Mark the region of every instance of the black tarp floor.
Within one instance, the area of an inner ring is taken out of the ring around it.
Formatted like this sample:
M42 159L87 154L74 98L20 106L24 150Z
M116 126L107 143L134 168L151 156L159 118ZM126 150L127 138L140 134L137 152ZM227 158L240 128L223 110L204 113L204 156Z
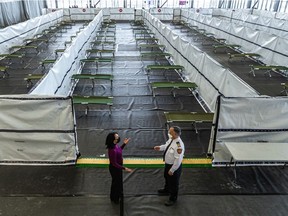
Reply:
M191 93L187 91L178 91L175 100L169 91L157 91L154 100L148 83L153 81L176 80L181 79L174 71L166 74L154 72L148 76L143 69L146 65L156 63L152 61L141 61L133 37L131 26L127 23L117 23L116 36L116 55L112 73L110 64L101 66L97 72L90 64L85 65L84 70L99 73L110 73L114 75L113 87L111 91L109 82L98 82L93 90L90 81L79 81L74 93L84 95L102 95L114 97L111 117L106 106L92 106L86 118L83 106L76 106L76 114L79 148L83 157L97 157L106 153L104 142L109 131L116 130L123 137L131 137L131 141L125 150L124 157L160 157L159 152L152 151L153 146L164 142L167 138L167 133L163 111L202 111L201 107ZM163 170L159 168L137 168L131 173L124 173L124 215L210 215L286 215L288 208L288 171L279 167L241 167L237 169L238 178L235 182L232 168L184 168L180 183L179 202L171 208L163 206L167 198L157 196L157 189L163 186ZM65 167L55 166L50 167L30 166L0 166L0 193L0 215L26 216L77 215L119 215L119 206L111 204L108 196L111 180L108 168L95 168L69 166ZM186 148L185 156L194 157L205 157L210 137L209 125L203 125L204 129L197 135L190 125L180 125L183 129L183 138ZM15 76L8 79L0 79L1 85L0 90L1 94L27 93L27 89L20 84L24 76L15 68ZM33 57L30 64L38 65L40 61ZM156 62L163 64L168 64L167 60L163 59ZM61 43L53 45L59 48L65 39ZM49 48L51 54L54 50Z

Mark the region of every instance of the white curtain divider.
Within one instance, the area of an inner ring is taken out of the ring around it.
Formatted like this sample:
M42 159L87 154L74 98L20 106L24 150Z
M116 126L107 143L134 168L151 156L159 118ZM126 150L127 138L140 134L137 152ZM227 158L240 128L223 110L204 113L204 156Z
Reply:
M164 20L169 21L173 20L173 8L151 8L150 10L149 8L149 13L160 20Z
M58 97L30 95L0 95L0 102L0 164L3 165L62 165L75 164L78 152L76 133L74 118L72 98L68 97Z
M108 11L110 11L105 13L105 14L109 14L110 19L119 20L127 20L131 21L134 20L134 15L135 17L134 11L135 13L134 8L110 8L106 9L102 9Z
M217 97L220 93L221 94L227 97L245 97L258 96L258 93L240 79L233 73L216 62L210 57L188 42L181 38L167 26L147 12L143 10L143 16L145 19L145 24L155 33L161 44L165 45L168 52L172 54L174 63L185 67L183 74L188 81L195 82L198 86L198 91L200 95L205 101L211 110L214 111Z
M98 12L99 14L100 9L92 8L72 8L68 9L65 9L69 11L69 15L71 20L90 21L94 19L97 14Z
M0 27L4 27L12 25L23 21L27 19L25 15L25 11L23 6L23 2L20 0L14 1L16 0L10 1L2 1L4 0L0 1L0 12L1 16L0 21Z
M210 20L210 17L205 18L205 16L200 14L192 13L191 11L183 10L183 14L182 19L192 25L196 25L200 28L204 28L208 32L214 33L216 37L225 38L227 43L233 44L237 44L241 45L241 51L245 52L254 53L260 54L261 56L259 60L268 65L275 65L288 66L287 57L288 59L287 51L282 49L284 44L285 46L288 42L288 39L277 36L266 31L260 30L255 29L255 26L251 28L224 19L220 20L219 18L215 17L211 18L217 21ZM266 18L260 22L264 25L272 22ZM256 19L259 20L260 18Z
M89 24L73 41L71 45L65 51L54 65L49 71L42 81L36 86L30 94L37 95L55 95L68 96L71 92L72 86L73 88L71 77L73 74L80 73L81 62L79 61L86 57L86 51L91 45L90 43L94 38L98 29L103 18L102 11L100 11L98 15Z
M239 9L235 10L219 9L213 9L213 16L221 16L221 19L225 18L225 20L230 22L231 21L236 24L251 28L257 30L265 31L266 32L272 34L274 34L280 37L287 38L288 34L288 17L287 13L277 13L269 11L257 10L253 10L253 14L251 14L251 10L243 10ZM193 12L193 10L189 11Z
M27 17L27 19L29 19L37 17L43 15L42 13L42 9L46 7L46 0L37 0L39 1L31 0L23 0L22 3L24 6L24 10Z
M224 144L226 142L239 142L239 144L247 142L260 142L287 143L288 137L288 127L287 123L288 119L288 102L287 97L277 97L229 98L220 97L220 106L219 110L217 109L215 113L219 113L218 118L218 126L215 139L212 134L209 145L209 153L213 153L214 163L225 163L230 161L231 157ZM213 152L214 141L215 143L215 148Z
M288 40L283 38L277 38L276 43L275 50L276 50L280 53L286 54L285 55L285 56L277 54L275 54L273 55L273 59L271 61L276 65L283 65L288 66L287 55L288 57L288 48L287 50L288 44ZM282 64L285 62L287 64Z
M56 12L55 12L28 20L28 21L24 22L4 28L5 29L0 29L0 53L2 54L6 54L11 52L11 47L13 46L20 45L24 44L24 40L27 38L33 38L36 34L40 34L43 30L48 28L58 22L60 22L63 16L63 11L61 10Z

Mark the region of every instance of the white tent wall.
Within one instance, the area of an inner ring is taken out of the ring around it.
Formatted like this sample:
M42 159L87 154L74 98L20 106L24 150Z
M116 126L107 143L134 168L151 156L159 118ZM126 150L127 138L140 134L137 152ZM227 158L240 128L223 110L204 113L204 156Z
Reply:
M61 10L63 10L63 21L72 21L70 20L77 21L92 21L99 12L102 9L98 8L71 8L57 9L51 8L46 10L49 13Z
M213 16L220 16L222 20L224 18L226 19L224 20L231 22L257 30L259 30L267 32L284 38L288 36L288 17L287 12L284 17L282 13L277 13L269 11L253 10L253 14L251 14L251 9L250 11L238 9L236 10L214 9L213 10Z
M0 2L0 12L1 16L0 21L0 27L4 27L18 23L26 20L26 19L22 2L22 0L14 0L12 1L6 1ZM10 12L13 11L13 13Z
M9 53L11 52L10 47L24 44L24 40L27 38L33 38L36 34L40 34L43 30L48 28L53 25L62 20L63 14L63 10L55 12L49 14L34 18L24 22L4 28L5 29L0 29L0 53L4 54Z
M181 38L166 25L161 22L160 20L143 10L144 23L149 27L159 40L161 44L166 45L166 50L172 54L174 63L185 67L183 74L187 81L194 82L198 85L198 91L200 95L206 103L211 111L214 111L217 97L220 94L229 97L247 97L258 96L257 92L241 80L229 70L224 68L205 53L201 51L187 41Z
M217 113L218 123L216 133L216 138L212 133L209 145L209 153L213 154L214 162L212 163L217 164L230 162L231 156L224 144L226 142L239 142L239 144L247 142L258 142L287 143L288 137L288 127L287 123L288 119L288 102L287 97L267 98L268 97L246 98L228 98L220 97L220 105L214 113ZM216 125L216 118L214 122Z
M65 9L64 12L65 15L68 11L69 13L70 19L73 20L78 21L76 20L85 21L90 21L94 19L97 14L100 10L101 9L91 8L71 8L69 9Z
M62 165L75 164L78 151L74 118L72 98L42 96L20 95L1 95L0 98L0 147L0 165L12 164L23 165Z
M219 20L219 18L213 17L214 18L206 17L203 15L184 10L181 14L182 14L182 20L186 21L192 25L197 25L199 28L204 29L208 32L214 33L216 37L226 38L227 43L232 43L241 45L241 50L244 52L248 52L257 53L261 55L260 60L264 63L268 65L277 65L288 66L287 56L288 58L287 52L282 52L283 48L283 44L287 44L286 40L288 40L287 38L284 38L273 35L265 31L255 30L255 27L251 28L241 25L225 20ZM279 43L275 42L281 40L282 46ZM209 19L216 19L215 22ZM217 26L213 26L216 22ZM273 58L270 57L273 56Z
M277 19L288 20L288 13L286 12L287 13L281 12L279 12L275 14L275 18Z
M29 19L37 17L43 15L43 11L42 9L47 7L46 2L46 0L2 0L0 3L0 27L4 27L8 26L25 21Z
M86 51L91 45L90 43L94 38L98 29L100 28L103 17L102 14L102 10L98 14L88 26L83 29L73 41L71 45L65 51L61 56L43 79L35 87L30 94L37 95L56 95L67 96L71 93L73 86L73 82L75 82L70 79L73 74L80 73L81 64L80 59L84 59L86 55Z
M280 53L284 55L274 54L273 57L273 63L274 61L276 65L282 65L283 62L286 62L286 67L288 64L288 60L287 62L288 54L288 48L287 50L288 44L288 40L283 38L277 38L276 45L278 53ZM275 49L276 51L276 48Z
M167 21L167 20L169 21L173 20L173 8L151 8L150 10L149 8L149 13L160 20Z
M43 8L47 8L46 1L47 0L25 0L21 2L23 2L24 9L25 15L26 13L26 18L29 19L37 17L43 15L42 10Z
M104 11L106 10L105 15L109 14L109 18L111 19L118 20L130 20L128 21L134 20L134 16L135 16L134 12L135 12L134 8L109 8L107 9L103 9Z

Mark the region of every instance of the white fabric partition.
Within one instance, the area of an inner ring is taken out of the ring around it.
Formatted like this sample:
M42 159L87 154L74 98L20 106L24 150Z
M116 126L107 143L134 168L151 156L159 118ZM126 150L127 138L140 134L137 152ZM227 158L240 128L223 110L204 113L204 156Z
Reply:
M0 98L0 162L1 165L11 164L24 165L60 165L75 164L78 151L75 127L72 98L42 96L20 95L2 95Z
M143 15L145 23L156 35L160 42L160 43L165 45L168 52L172 54L174 63L185 67L183 74L188 81L195 82L198 86L198 92L212 111L214 111L217 97L219 94L228 97L251 97L258 96L257 92L245 83L229 70L224 68L205 53L201 51L187 41L180 37L167 26L147 12L143 10Z
M86 51L91 45L90 43L94 38L103 18L101 11L89 24L73 41L70 47L67 48L63 54L49 71L42 81L36 86L30 94L37 95L55 95L68 96L71 92L72 87L71 75L78 73L81 66L80 59L85 59Z
M106 12L104 14L110 17L110 19L119 20L134 20L134 8L109 8L107 9L102 9Z
M44 14L43 9L47 7L46 4L46 0L1 0L0 3L0 28L9 26L40 16Z
M282 37L284 38L288 36L288 17L286 12L286 14L282 13L277 13L269 11L257 10L253 10L253 14L251 14L251 10L235 10L237 11L222 9L213 9L213 16L219 16L223 19L224 18L229 21L231 21L236 24L259 30L264 31L268 33L278 35L276 36Z
M95 8L71 8L69 9L64 9L64 15L68 15L70 19L72 20L89 21L93 20L97 14L100 10ZM68 14L67 13L68 11Z
M151 8L150 10L149 8L149 13L160 20L169 20L169 21L173 20L173 8Z
M225 147L224 142L239 142L239 144L247 142L260 142L283 143L287 143L288 137L288 102L287 97L267 98L268 97L246 98L228 98L220 97L217 108L216 113L218 119L218 123L215 118L214 123L216 126L216 136L212 135L210 140L209 149L209 153L213 154L215 164L220 163L218 164L229 162L232 157Z
M284 44L285 46L288 42L288 39L274 35L268 32L262 30L258 30L253 27L252 28L235 23L228 20L222 20L216 17L210 18L200 14L193 13L187 10L182 10L182 20L186 21L192 25L196 25L200 28L204 29L208 32L214 33L216 37L226 38L227 43L237 44L241 45L241 50L244 52L250 52L257 53L261 55L260 59L264 64L271 65L275 65L288 66L287 57L288 59L287 51L282 49ZM263 25L268 23L268 21L263 21Z
M24 43L24 39L28 38L32 38L37 34L41 33L43 30L48 28L53 25L62 20L63 15L63 11L61 10L56 12L55 12L32 19L28 20L28 21L7 27L3 29L0 29L0 53L3 54L9 53L11 52L10 47L18 45L22 45Z

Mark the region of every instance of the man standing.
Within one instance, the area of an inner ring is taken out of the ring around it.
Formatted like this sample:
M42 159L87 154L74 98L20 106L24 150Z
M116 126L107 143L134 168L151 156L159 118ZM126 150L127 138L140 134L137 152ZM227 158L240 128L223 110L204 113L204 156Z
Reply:
M181 133L181 129L175 125L174 127L170 127L168 134L169 138L167 142L163 145L157 146L154 147L154 150L160 151L164 151L163 158L165 162L165 168L164 172L165 184L164 188L158 190L159 195L170 195L169 200L165 202L165 206L171 206L175 204L177 200L179 183L180 178L182 170L182 162L185 149L184 144L180 137Z

